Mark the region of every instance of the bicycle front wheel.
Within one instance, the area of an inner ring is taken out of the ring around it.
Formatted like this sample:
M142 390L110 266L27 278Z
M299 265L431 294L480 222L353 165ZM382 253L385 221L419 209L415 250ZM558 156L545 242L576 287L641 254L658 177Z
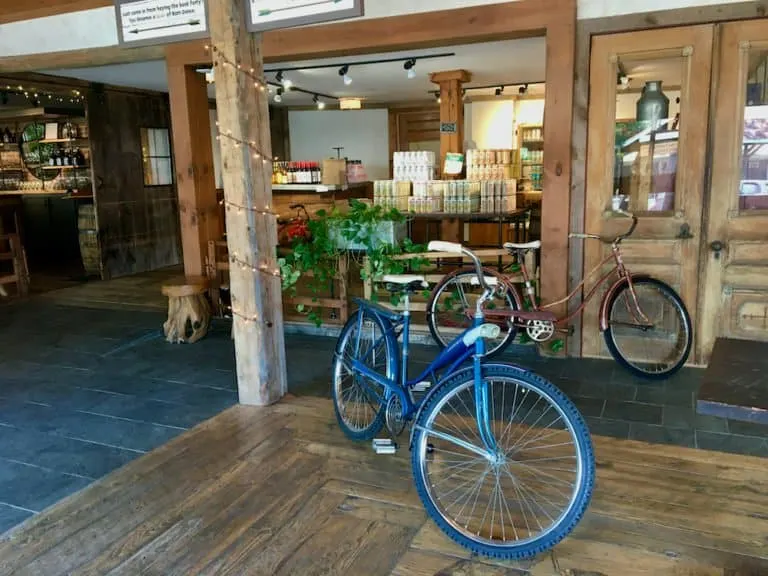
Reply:
M687 360L691 350L693 337L690 317L683 302L675 290L662 281L648 277L632 279L632 291L626 283L614 294L608 305L608 326L604 333L605 342L612 356L629 371L639 376L650 379L665 379L681 369Z
M431 334L436 343L442 348L448 345L462 332L472 326L476 303L483 291L478 282L477 273L473 270L463 270L446 277L434 288L427 306L426 319ZM490 358L502 352L515 338L517 331L510 316L493 316L493 310L517 310L518 306L509 289L503 290L496 289L493 296L484 306L487 322L497 324L501 330L496 338L486 340L486 357ZM487 278L497 286L502 286L500 275L492 270L484 269Z
M386 377L391 380L395 377L397 365L392 340L385 335L389 328L385 320L365 308L361 308L351 316L341 333L338 340L332 367L333 386L331 391L337 420L344 433L353 440L369 440L375 437L383 426L385 407L385 390L383 386L370 378L364 376L353 368L352 362L357 361L373 371Z
M487 411L490 431L498 444L492 459L478 454L485 450L478 427L474 377L471 370L460 372L439 388L418 417L413 441L412 464L417 490L428 513L442 530L456 542L476 553L494 557L516 559L528 558L552 548L573 530L585 511L591 498L595 474L593 450L588 430L576 407L561 391L542 377L512 365L491 364L483 366L482 386L487 387Z

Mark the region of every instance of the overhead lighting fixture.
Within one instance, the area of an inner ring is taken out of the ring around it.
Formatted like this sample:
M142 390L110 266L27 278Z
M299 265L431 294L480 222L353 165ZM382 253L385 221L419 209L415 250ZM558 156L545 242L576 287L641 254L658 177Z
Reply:
M407 78L412 79L416 77L416 68L415 70L416 63L416 59L408 59L404 64L404 68L407 72Z
M290 90L293 85L293 83L289 78L285 77L282 71L278 71L276 77L276 81L281 84L285 90Z
M313 101L316 105L319 110L323 110L326 106L325 102L321 101L318 95L313 96Z
M528 85L527 83L520 87L518 91L520 95L524 95L527 93L528 89Z
M283 88L278 88L276 93L274 97L274 102L279 103L283 102L282 101Z
M349 85L353 82L352 78L348 75L349 69L349 65L343 65L339 70L339 75L343 77L343 81L345 85Z
M339 100L340 110L358 110L362 108L362 103L360 98L340 98Z
M441 97L440 92L434 92L437 103L441 103Z
M501 86L495 89L495 96L498 97L502 95L504 91L504 86Z

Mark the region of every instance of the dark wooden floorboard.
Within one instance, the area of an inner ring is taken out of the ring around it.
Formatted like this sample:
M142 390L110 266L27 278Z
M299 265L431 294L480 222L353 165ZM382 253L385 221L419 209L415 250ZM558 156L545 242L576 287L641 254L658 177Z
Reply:
M407 450L392 456L375 456L367 445L349 442L338 429L328 399L293 396L270 408L234 407L138 459L5 534L0 543L0 574L60 575L188 575L192 574L307 575L322 574L436 576L558 576L591 575L750 576L768 574L768 470L765 459L595 436L598 471L593 505L572 535L550 552L527 562L506 562L473 557L446 537L426 515L414 489Z

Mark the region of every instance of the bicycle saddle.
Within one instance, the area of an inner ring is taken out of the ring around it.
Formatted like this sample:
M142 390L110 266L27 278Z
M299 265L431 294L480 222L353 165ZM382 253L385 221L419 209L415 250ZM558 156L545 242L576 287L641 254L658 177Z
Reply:
M426 281L425 277L420 275L385 275L382 279L388 291L393 292L415 292L426 289L430 286Z
M504 243L503 247L508 250L535 250L541 247L541 240L537 240L527 243Z

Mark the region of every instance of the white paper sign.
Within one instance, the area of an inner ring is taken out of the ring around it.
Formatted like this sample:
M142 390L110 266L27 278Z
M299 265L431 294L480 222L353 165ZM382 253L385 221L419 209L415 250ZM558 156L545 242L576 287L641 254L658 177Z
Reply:
M249 16L249 30L256 31L297 26L361 16L363 12L362 0L248 0Z
M126 44L154 42L159 40L166 41L174 39L188 39L196 36L207 35L207 20L205 0L118 0L117 9L119 31L121 42Z

